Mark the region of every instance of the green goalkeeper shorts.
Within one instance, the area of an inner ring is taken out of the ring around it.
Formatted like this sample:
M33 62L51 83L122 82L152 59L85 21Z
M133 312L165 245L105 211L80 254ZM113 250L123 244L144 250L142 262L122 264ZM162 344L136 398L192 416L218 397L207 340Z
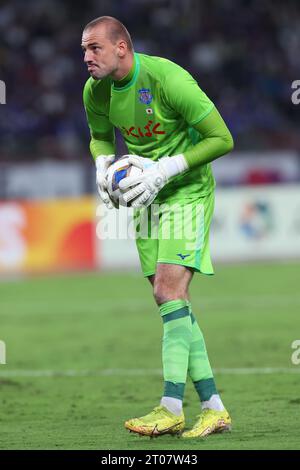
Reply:
M149 207L135 211L135 220L136 242L142 269L144 276L149 276L155 274L157 263L176 264L192 268L197 272L209 275L214 274L210 256L209 243L209 230L214 208L214 190L208 195L201 198L189 200L189 199L160 204L153 204Z

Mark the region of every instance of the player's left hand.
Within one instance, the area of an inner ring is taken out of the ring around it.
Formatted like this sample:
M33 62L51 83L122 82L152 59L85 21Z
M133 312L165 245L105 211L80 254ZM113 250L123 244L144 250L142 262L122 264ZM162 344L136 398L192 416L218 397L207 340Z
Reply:
M152 203L158 193L168 181L168 176L164 169L163 161L164 159L155 162L147 158L136 156L130 156L127 162L139 168L144 171L139 177L127 177L120 181L119 186L122 191L129 190L122 196L126 203L132 201L131 206L135 208L147 207Z
M142 174L137 177L125 177L119 184L120 189L124 191L127 190L123 197L126 202L132 201L131 206L135 208L147 207L151 204L159 192L168 182L171 178L188 170L188 165L183 154L170 157L166 156L156 162L149 159L137 156L130 156L128 160L129 163L143 170Z

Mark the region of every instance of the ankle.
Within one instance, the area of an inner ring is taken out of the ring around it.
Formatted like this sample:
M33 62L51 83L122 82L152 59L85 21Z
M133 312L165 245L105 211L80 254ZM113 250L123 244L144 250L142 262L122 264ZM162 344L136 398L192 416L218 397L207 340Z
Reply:
M182 412L182 400L176 398L163 396L161 400L160 405L165 407L166 408L172 413L178 416L180 416Z

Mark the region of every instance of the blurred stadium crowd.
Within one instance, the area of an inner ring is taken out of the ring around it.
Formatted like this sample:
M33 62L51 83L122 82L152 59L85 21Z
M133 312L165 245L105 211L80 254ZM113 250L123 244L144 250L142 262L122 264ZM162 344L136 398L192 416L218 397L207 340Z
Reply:
M120 1L100 0L86 0L82 2L51 0L14 0L9 2L1 2L0 11L1 42L0 47L0 79L6 82L7 90L7 105L0 107L0 161L30 160L50 157L61 160L81 159L88 154L88 131L82 104L82 89L88 74L84 65L80 45L82 28L89 20L102 15L112 15L124 22L132 36L136 51L166 57L175 61L190 71L218 107L229 126L235 138L237 150L300 149L300 107L291 103L291 83L300 78L300 10L299 1L259 0L211 0L207 2L196 0L124 0Z

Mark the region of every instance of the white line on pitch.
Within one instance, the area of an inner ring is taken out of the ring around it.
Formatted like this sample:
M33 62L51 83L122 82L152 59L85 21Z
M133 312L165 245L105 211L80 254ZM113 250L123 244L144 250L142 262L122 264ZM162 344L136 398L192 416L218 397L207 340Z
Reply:
M162 369L103 369L101 370L0 370L0 378L23 377L83 377L88 376L92 377L111 376L162 376ZM282 368L263 367L261 368L215 368L213 373L227 375L252 375L259 374L263 375L280 373L295 374L300 374L300 367Z

